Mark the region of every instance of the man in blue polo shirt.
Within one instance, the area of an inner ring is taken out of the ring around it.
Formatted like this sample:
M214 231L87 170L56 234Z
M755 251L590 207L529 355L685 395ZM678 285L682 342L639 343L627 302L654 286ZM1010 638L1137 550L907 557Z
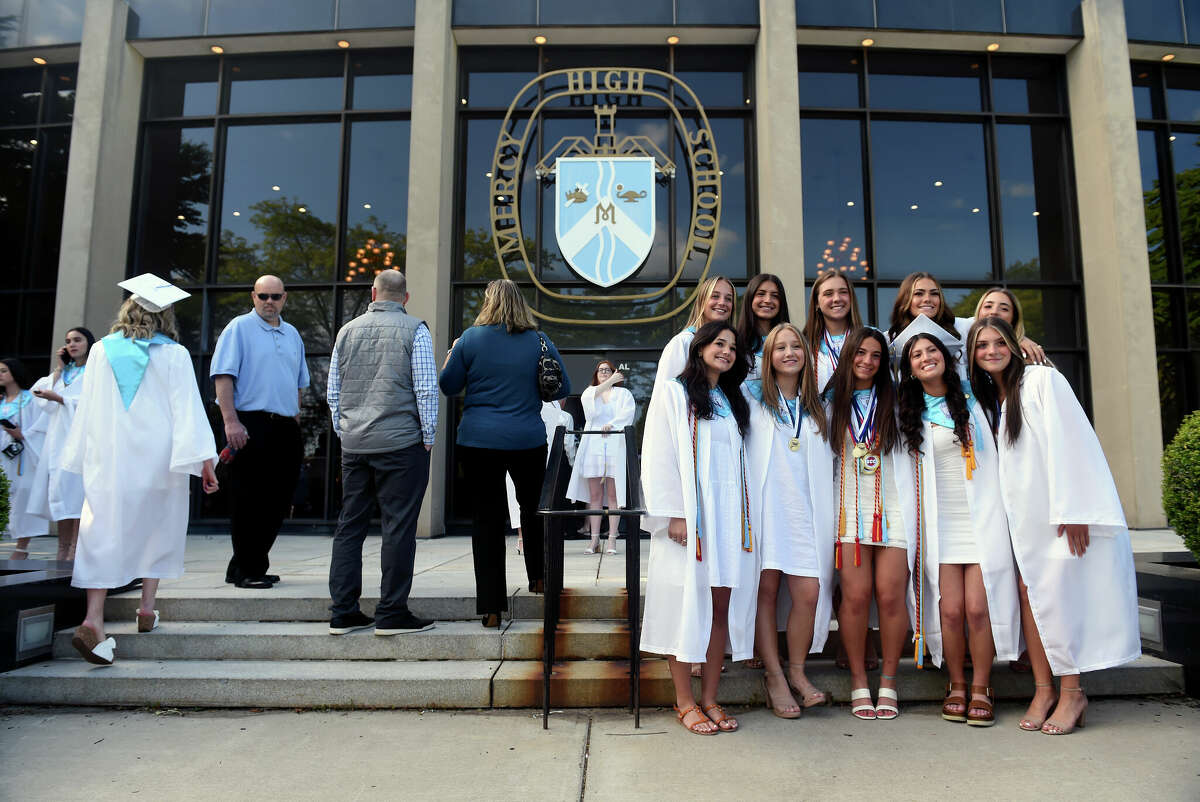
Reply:
M304 346L298 331L280 317L287 296L282 280L271 274L258 278L250 295L255 309L232 320L222 332L215 347L210 370L223 419L227 444L237 451L230 465L232 555L225 580L241 588L270 588L280 577L268 574L269 554L291 502L303 453L299 426L300 392L310 384Z

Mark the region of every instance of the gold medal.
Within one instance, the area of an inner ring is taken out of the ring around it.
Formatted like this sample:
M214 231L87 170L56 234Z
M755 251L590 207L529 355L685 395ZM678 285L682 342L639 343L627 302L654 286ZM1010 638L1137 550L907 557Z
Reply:
M878 471L881 465L881 460L879 455L869 453L859 459L860 474L873 475Z
M789 439L788 443L788 447L790 451L795 452L799 450L800 444L800 440L794 437Z
M856 443L853 448L852 455L855 459L861 459L867 455L869 451L866 443Z

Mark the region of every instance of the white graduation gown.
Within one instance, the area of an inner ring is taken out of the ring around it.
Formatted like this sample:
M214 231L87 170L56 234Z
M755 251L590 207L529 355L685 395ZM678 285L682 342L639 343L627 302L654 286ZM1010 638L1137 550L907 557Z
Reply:
M546 429L548 446L552 445L555 432L559 425L563 425L568 432L575 428L574 420L570 413L561 408L556 401L542 402L540 414ZM510 528L517 529L521 527L520 514L520 507L517 500L515 486L510 475L506 472L505 479ZM575 451L575 435L564 434L564 450L569 464L574 461ZM547 449L547 462L551 456L549 448Z
M817 373L817 392L823 394L837 367L837 359L829 350L822 337L817 343L809 343L813 350ZM836 336L835 345L839 350L844 343L846 334Z
M631 392L623 387L610 387L608 403L603 402L592 385L583 391L581 401L586 419L585 429L598 430L608 423L614 431L608 436L582 434L566 495L570 500L590 503L589 477L609 476L613 478L617 495L616 506L624 506L626 502L626 472L624 427L633 424L636 412L636 402ZM611 498L608 506L613 506Z
M82 476L61 469L61 455L81 396L85 371L75 376L70 385L63 383L63 374L46 376L34 384L33 390L50 390L62 396L63 403L37 398L36 402L43 413L37 424L45 439L28 505L28 511L53 521L77 519L81 516L84 499Z
M714 465L709 458L711 427L727 422L699 420L697 435L698 458L694 460L686 394L679 382L667 382L653 397L648 410L642 452L644 497L649 515L642 525L652 533L640 646L642 651L675 656L680 662L705 663L712 623L710 573L715 552L732 556L732 565L722 565L722 574L736 573L728 610L729 636L727 648L736 661L752 657L760 555L756 539L751 552L741 551L741 532L703 532L703 560L696 560L697 479L694 465L698 465L700 487L711 487L717 471L739 471L739 465ZM670 518L685 518L688 534L686 547L672 541L666 533ZM718 539L737 539L732 548L721 548Z
M678 377L686 366L690 346L695 337L695 330L688 328L673 336L664 348L658 362L652 395L658 394L663 385L671 382Z
M9 480L9 501L10 509L7 533L12 538L36 537L48 533L48 519L34 511L29 511L29 501L36 485L37 468L44 446L45 432L39 425L42 413L35 397L27 390L22 390L19 397L20 405L10 413L6 412L2 417L7 417L21 429L25 449L14 459L0 453L0 468ZM15 441L5 428L0 427L0 451Z
M1020 611L1012 551L1008 534L1008 524L1000 491L999 456L982 408L975 403L970 410L976 441L975 453L977 466L970 480L966 479L965 459L963 463L963 477L987 599L990 622L998 660L1016 660L1020 651ZM925 585L924 614L926 642L935 665L941 666L943 658L940 622L939 545L937 490L932 443L932 424L927 419L924 423L921 500L924 524L923 555Z
M1120 665L1137 659L1141 653L1135 573L1131 545L1121 504L1100 443L1067 381L1057 370L1043 366L1026 366L1021 388L1022 432L1016 444L1008 445L1003 420L999 429L1000 480L1016 561L1028 589L1029 602L1053 673L1058 676L1093 671ZM1058 524L1088 524L1091 543L1082 557L1071 556L1065 536L1058 536Z
M203 463L216 457L214 438L201 401L190 356L185 348L177 344L151 345L145 376L128 410L124 406L102 340L91 349L80 402L62 455L63 469L82 474L86 494L71 585L84 588L114 588L138 578L175 578L183 574L184 550L188 522L189 476L201 474Z
M801 447L793 453L787 445L793 434L789 426L757 399L762 390L745 386L751 410L751 429L746 442L753 531L760 534L755 542L761 543L762 569L779 568L786 560L787 541L810 539L816 551L819 592L815 613L813 636L810 651L816 654L824 649L831 621L834 580L833 551L829 546L834 524L833 454L828 442L822 438L813 419L807 415L801 427ZM787 487L792 498L781 499L779 483L770 481L772 477L786 479L791 473L778 462L785 459L803 461L802 471L808 475L805 487ZM803 531L780 531L778 513L791 504L802 504L808 506L807 525ZM785 631L791 604L786 582L780 582L777 600L777 628ZM783 559L775 563L776 553Z

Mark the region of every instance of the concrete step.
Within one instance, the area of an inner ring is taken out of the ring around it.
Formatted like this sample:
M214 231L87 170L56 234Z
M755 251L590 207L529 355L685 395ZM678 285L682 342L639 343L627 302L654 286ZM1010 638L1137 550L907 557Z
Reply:
M268 590L237 589L232 586L203 590L163 590L156 605L164 621L305 621L309 622L328 621L330 600L327 596L314 594L311 585L290 588L286 581ZM623 619L627 617L628 601L626 591L607 588L566 588L562 594L562 620ZM463 588L460 592L437 595L412 595L409 605L417 614L440 621L448 621L477 619L474 592ZM541 620L543 616L543 597L517 588L510 596L508 618ZM133 591L107 598L105 611L107 620L133 620L139 604L139 593ZM372 616L379 597L365 596L359 601L363 612Z
M405 707L409 708L538 707L541 703L541 663L533 660L152 660L120 659L111 667L95 667L77 658L58 659L0 674L0 704L139 705L213 707ZM629 665L623 661L585 660L559 663L552 678L553 707L624 707L629 701ZM1175 694L1184 689L1181 666L1145 655L1127 666L1089 674L1084 683L1089 696ZM918 671L908 659L900 667L899 691L901 703L941 701L946 675L934 670ZM762 705L761 672L737 664L721 678L721 702L733 705ZM665 661L655 659L642 662L641 703L647 707L670 705L675 698ZM849 673L836 669L830 659L822 658L809 662L809 678L841 704L849 700ZM1033 680L997 664L992 683L998 698L1029 698ZM873 674L870 685L877 687L879 678Z
M153 633L137 633L134 622L110 622L105 633L116 638L118 659L179 660L541 660L543 646L541 621L506 621L500 630L482 628L478 621L439 621L432 630L377 638L370 629L339 636L330 636L327 622L164 621ZM564 660L617 659L628 657L629 633L625 621L574 620L561 622L556 640L556 654ZM76 653L71 644L72 628L55 633L54 658L76 658Z

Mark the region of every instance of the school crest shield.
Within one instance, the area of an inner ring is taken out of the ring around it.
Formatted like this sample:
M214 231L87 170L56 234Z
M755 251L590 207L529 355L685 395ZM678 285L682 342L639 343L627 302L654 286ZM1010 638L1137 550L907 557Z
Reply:
M602 287L615 285L635 273L648 256L654 240L655 216L654 158L650 157L612 157L569 157L557 159L555 164L556 184L555 227L557 243L566 261L575 272L588 281Z

